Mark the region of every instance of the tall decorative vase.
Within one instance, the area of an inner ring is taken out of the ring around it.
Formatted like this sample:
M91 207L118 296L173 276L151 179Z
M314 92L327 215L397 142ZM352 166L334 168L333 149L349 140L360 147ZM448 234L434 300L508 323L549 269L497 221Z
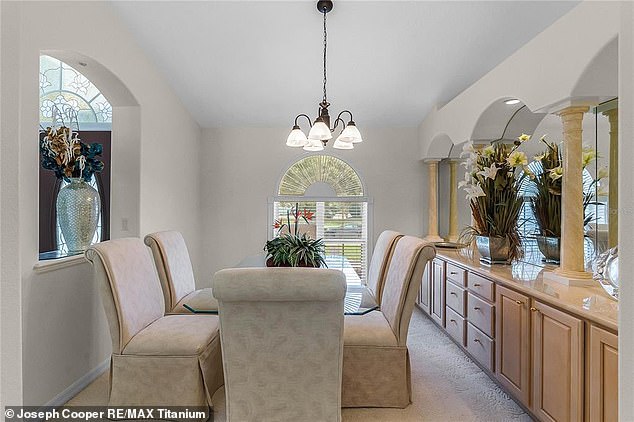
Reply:
M90 245L95 233L98 223L101 208L99 193L81 178L71 178L70 183L61 188L58 194L56 204L57 216L61 232L70 254L82 252Z

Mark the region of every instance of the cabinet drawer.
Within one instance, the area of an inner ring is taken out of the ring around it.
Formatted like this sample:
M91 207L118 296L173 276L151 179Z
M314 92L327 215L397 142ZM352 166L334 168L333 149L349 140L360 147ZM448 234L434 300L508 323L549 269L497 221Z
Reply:
M466 286L466 270L452 264L448 263L446 265L446 278L451 281L460 286Z
M467 323L467 331L466 346L471 356L487 369L492 372L494 372L494 341L470 323Z
M450 335L463 346L465 345L465 320L459 315L454 311L448 307L446 309L446 326L445 328L448 334Z
M494 306L479 298L470 292L468 293L467 314L467 319L476 327L490 337L493 337L494 329L493 330L494 324Z
M495 299L494 283L491 281L474 273L470 272L468 274L468 289L472 292L490 301L494 301Z
M466 316L465 308L466 304L466 291L462 288L456 285L451 282L446 282L446 305L450 307L461 316L464 317Z

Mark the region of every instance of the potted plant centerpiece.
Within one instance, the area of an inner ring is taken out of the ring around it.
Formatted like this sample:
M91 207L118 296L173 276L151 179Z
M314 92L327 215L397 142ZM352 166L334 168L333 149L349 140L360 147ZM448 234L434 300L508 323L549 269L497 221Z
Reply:
M287 211L287 217L285 223L280 220L275 221L274 226L277 230L278 237L266 242L264 249L267 254L266 265L270 267L314 267L318 268L326 265L324 257L325 249L322 239L313 239L306 233L300 233L300 220L303 220L308 225L312 219L313 213L305 209L300 211L297 203L294 207ZM291 223L291 215L293 218L293 223Z
M534 177L527 166L528 161L524 152L518 151L519 146L530 139L529 135L522 134L513 144L497 140L482 149L475 150L472 142L468 142L463 149L463 156L467 155L467 160L463 164L466 168L465 179L458 185L466 190L474 222L461 233L462 243L471 244L475 241L483 263L490 264L506 264L521 257L523 253L518 226L518 220L523 201L520 191L520 187L525 177Z
M60 189L56 200L56 209L59 226L70 254L79 253L83 251L90 245L97 227L101 207L99 193L89 183L94 173L102 171L104 166L103 162L96 158L102 153L102 144L86 144L80 141L78 134L69 127L62 125L58 127L48 127L44 136L40 142L40 152L41 164L44 169L54 171L56 177L69 183Z
M562 156L558 145L542 136L540 140L546 147L543 153L534 157L534 161L539 169L532 181L533 189L530 199L533 212L535 216L538 228L536 239L540 251L544 256L544 262L558 264L560 259L561 215L562 175L563 177ZM592 203L594 196L593 190L602 178L607 176L605 169L600 169L596 178L584 190L583 198L584 226L588 225L595 216L586 212L587 206ZM585 147L582 154L582 165L584 170L597 156L596 150Z

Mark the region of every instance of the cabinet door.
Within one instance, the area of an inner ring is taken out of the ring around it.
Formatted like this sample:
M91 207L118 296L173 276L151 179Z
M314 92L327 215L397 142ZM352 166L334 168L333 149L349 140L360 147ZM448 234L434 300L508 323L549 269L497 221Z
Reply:
M574 422L583 420L583 383L584 379L583 350L584 341L583 322L579 319L537 301L533 301L532 314L533 374L533 411L541 420L546 421Z
M589 353L589 392L588 396L589 404L590 421L603 422L618 421L618 336L595 326L590 326Z
M430 299L431 301L431 315L434 320L443 327L445 326L445 270L445 262L438 260L434 260L432 263L433 274L432 275L432 294Z
M430 303L431 287L432 269L433 263L429 262L426 266L422 279L421 287L418 298L418 304L425 312L430 313Z
M519 400L528 407L530 403L530 337L529 298L514 291L498 285L496 289L496 334L495 338L496 348L496 362L495 369L497 378L501 384Z

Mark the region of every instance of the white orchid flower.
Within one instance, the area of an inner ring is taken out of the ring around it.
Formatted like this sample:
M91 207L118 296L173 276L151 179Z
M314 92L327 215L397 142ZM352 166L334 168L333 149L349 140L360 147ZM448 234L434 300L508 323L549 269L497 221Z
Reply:
M458 187L461 188L471 183L472 181L472 177L470 172L465 172L465 175L463 181L461 181L458 183Z
M508 164L512 167L522 166L526 166L528 164L528 160L524 152L516 151L515 151L511 153L507 159Z
M463 145L461 156L462 157L469 155L470 156L475 154L476 152L473 145L473 142L469 141L470 142L466 142L465 145Z
M478 172L477 173L477 174L482 176L486 179L487 178L494 180L496 177L498 170L500 170L501 169L497 168L495 163L492 163L490 167L486 168L486 167L482 170Z
M475 199L479 197L486 196L486 194L483 190L479 183L471 186L466 189L467 193L466 197L469 201Z

